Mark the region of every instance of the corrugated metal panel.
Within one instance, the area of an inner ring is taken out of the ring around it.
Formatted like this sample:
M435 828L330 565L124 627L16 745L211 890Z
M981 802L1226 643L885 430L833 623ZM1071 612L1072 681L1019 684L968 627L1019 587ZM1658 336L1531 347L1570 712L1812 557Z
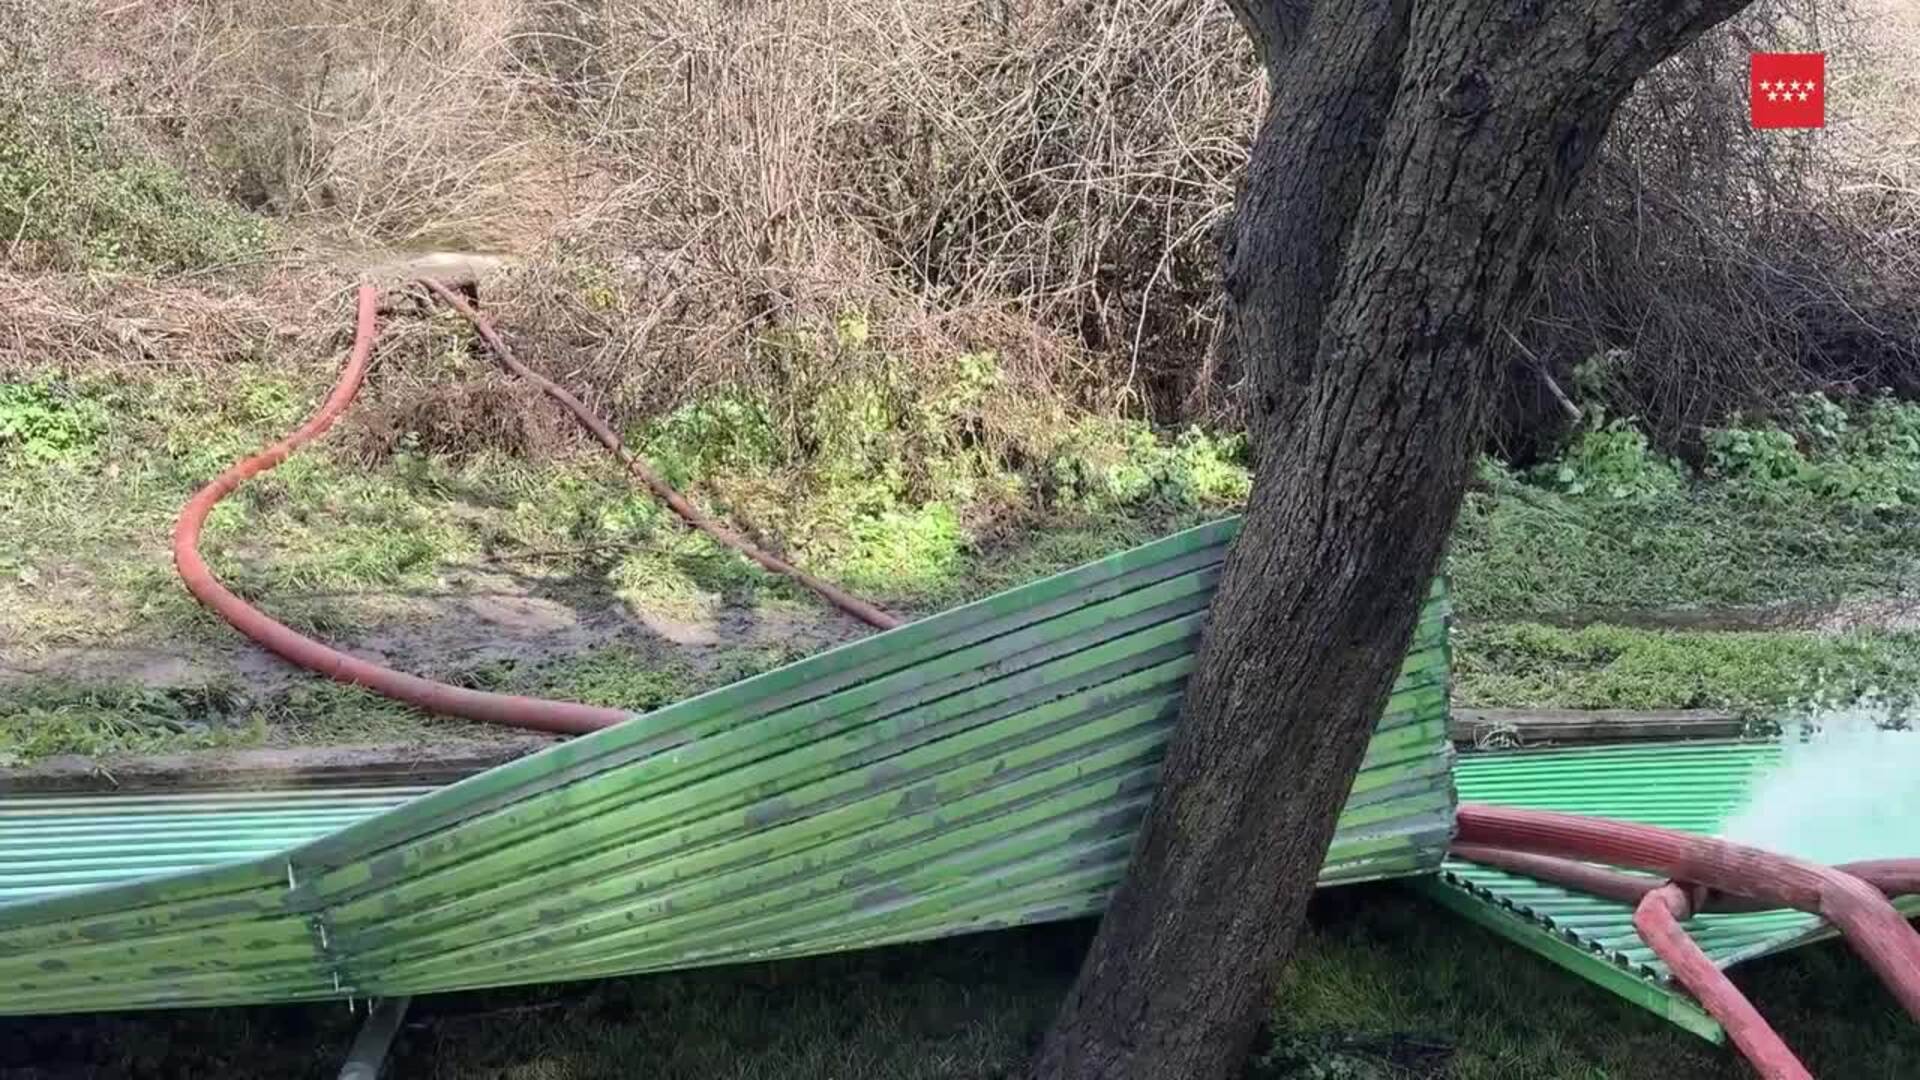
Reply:
M1712 835L1743 802L1751 783L1779 762L1782 749L1775 743L1725 742L1481 754L1461 757L1455 772L1462 801L1590 814ZM1459 859L1448 859L1441 876L1419 888L1560 963L1706 1037L1718 1040L1721 1029L1672 983L1666 967L1638 937L1629 907ZM1687 922L1687 929L1718 966L1724 967L1833 936L1832 929L1816 917L1791 910L1759 913L1703 915ZM1907 901L1906 910L1920 912L1920 902Z
M294 792L248 792L123 796L102 795L0 799L0 903L16 903L112 882L153 877L269 855L315 839L432 791L430 787L312 789Z
M0 1012L37 1012L422 992L659 970L904 941L1097 912L1124 870L1235 521L1203 527L761 675L465 780L271 857L0 907L0 986L21 989L0 1001ZM1323 879L1345 881L1428 871L1437 866L1452 828L1445 599L1438 585L1343 817Z

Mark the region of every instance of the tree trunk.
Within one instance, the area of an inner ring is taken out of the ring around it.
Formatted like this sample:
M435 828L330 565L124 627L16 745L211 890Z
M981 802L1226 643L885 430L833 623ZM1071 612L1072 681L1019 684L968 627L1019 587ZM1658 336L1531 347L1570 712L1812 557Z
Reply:
M1229 557L1155 802L1078 980L1032 1068L1043 1080L1183 1080L1227 1076L1240 1069L1267 1010L1373 725L1380 715L1463 495L1480 426L1504 366L1500 338L1542 257L1550 228L1633 81L1747 0L1237 0L1236 9L1269 69L1273 104L1257 140L1226 256L1226 284L1248 373L1257 471L1242 532Z

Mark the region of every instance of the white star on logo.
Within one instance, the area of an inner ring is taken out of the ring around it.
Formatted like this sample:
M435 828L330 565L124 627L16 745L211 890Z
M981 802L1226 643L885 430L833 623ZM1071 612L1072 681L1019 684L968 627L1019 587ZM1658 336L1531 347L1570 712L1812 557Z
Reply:
M1768 101L1777 101L1781 97L1779 93L1770 91L1767 95Z
M1800 82L1796 80L1788 84L1789 89L1796 91L1800 88Z
M1767 80L1761 80L1758 84L1759 89L1762 91L1766 91L1772 88Z
M1801 91L1798 95L1798 99L1803 102L1809 100L1809 94L1805 91Z
M1812 81L1808 81L1804 85L1808 91L1813 91L1817 89L1816 83Z

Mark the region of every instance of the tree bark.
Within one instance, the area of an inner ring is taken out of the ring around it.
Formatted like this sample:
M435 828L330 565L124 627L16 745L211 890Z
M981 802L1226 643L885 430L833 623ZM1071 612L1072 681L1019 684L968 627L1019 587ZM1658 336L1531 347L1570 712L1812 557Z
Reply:
M1270 72L1272 105L1256 143L1226 254L1226 287L1247 368L1257 471L1242 531L1229 557L1155 801L1078 980L1031 1069L1042 1080L1227 1077L1242 1067L1289 952L1372 728L1382 710L1465 489L1480 426L1504 369L1501 335L1541 260L1552 224L1634 80L1747 2L1739 0L1232 0Z

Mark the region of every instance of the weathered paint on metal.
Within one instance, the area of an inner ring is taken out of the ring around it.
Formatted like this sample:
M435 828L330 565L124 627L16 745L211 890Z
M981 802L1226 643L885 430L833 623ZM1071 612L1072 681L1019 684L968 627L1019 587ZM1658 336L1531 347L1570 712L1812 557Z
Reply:
M1781 747L1773 742L1702 742L1656 746L1633 746L1478 754L1461 757L1455 771L1460 797L1465 801L1591 814L1713 835L1730 813L1740 807L1752 783L1780 761ZM1423 892L1624 997L1717 1042L1722 1030L1670 981L1668 970L1641 940L1632 923L1632 908L1458 859L1448 859L1440 876L1415 885ZM1685 925L1713 961L1722 968L1833 936L1832 928L1814 916L1794 911L1699 915ZM1920 914L1920 899L1908 898L1902 910Z
M364 793L309 792L294 800L147 806L128 814L113 800L8 805L41 832L0 832L0 890L16 870L30 891L0 905L0 1014L390 995L650 971L855 948L1096 913L1126 869L1235 522L1208 525L705 694L428 793L406 792L388 804ZM1445 591L1437 584L1347 805L1321 878L1325 884L1433 872L1444 855L1454 808L1447 734L1447 624ZM87 838L87 867L125 867L135 879L91 888L63 865L58 835ZM208 826L230 810L235 829Z

